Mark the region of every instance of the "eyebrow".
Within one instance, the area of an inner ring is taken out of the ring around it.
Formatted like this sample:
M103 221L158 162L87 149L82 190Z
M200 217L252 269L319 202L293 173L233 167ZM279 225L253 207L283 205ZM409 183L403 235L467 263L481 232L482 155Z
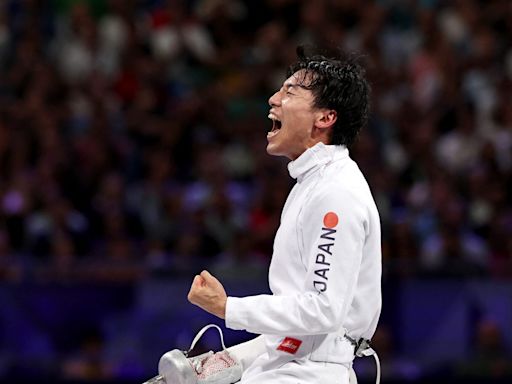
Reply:
M299 84L288 83L284 83L283 86L287 91L294 88L301 88L305 89L305 87Z

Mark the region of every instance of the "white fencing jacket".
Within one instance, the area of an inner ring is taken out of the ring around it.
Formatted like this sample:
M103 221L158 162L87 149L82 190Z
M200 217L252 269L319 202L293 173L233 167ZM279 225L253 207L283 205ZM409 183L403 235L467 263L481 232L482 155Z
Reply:
M261 295L245 297L227 297L225 322L228 328L262 334L269 358L285 362L305 357L314 361L338 363L349 365L354 357L354 346L344 337L345 333L355 339L362 337L370 339L376 329L381 309L381 239L379 215L367 182L355 162L351 160L346 147L319 143L288 164L289 174L298 181L288 196L282 213L280 226L275 237L273 254L269 271L269 282L272 295Z

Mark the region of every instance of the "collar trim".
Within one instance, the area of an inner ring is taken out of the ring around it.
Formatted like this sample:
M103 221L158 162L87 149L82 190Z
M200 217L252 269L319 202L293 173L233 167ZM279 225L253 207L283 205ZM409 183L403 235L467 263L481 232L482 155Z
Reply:
M349 157L349 152L346 146L336 145L326 145L321 142L319 142L304 152L296 159L288 164L288 169L290 176L300 182L308 175L316 171L330 163L345 158Z

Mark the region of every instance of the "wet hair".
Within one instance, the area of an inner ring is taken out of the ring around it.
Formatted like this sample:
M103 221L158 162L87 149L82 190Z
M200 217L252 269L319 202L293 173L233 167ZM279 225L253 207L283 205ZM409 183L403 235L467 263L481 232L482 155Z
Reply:
M358 63L359 58L353 55L343 59L331 58L321 55L306 55L304 46L298 46L297 51L298 60L288 68L287 78L298 71L304 70L303 78L299 80L300 86L313 92L314 100L314 107L331 109L337 111L337 119L332 130L330 144L351 146L361 129L367 124L369 112L369 102L370 87L365 77L365 69Z

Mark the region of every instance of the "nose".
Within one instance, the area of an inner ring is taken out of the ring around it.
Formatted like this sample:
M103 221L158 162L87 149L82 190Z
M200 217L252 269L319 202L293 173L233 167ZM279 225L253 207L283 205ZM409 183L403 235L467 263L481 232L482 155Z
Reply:
M281 102L281 100L280 91L276 91L269 99L268 102L271 107L278 106L280 106Z

